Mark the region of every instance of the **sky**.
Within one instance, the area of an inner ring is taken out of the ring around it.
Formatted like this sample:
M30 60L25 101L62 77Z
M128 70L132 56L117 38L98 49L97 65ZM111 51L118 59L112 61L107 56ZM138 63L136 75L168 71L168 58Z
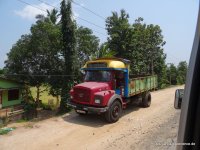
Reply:
M169 63L173 63L176 65L181 61L189 61L191 51L195 32L198 12L199 6L199 2L196 0L137 0L128 0L124 1L120 0L73 0L76 2L82 6L80 6L73 4L73 13L76 20L79 26L84 26L90 28L96 36L100 38L101 43L107 41L107 33L105 29L105 19L112 14L110 13L114 11L118 12L122 9L126 10L130 17L130 23L133 23L136 18L140 17L144 18L144 22L148 24L155 24L161 27L163 36L166 43L164 47L164 51L167 55L166 62ZM4 62L7 58L7 54L15 43L21 36L21 35L30 33L30 29L31 25L35 23L35 16L38 14L42 14L46 15L45 9L53 9L52 5L59 9L61 0L0 0L0 46L0 68L4 68ZM83 7L87 8L91 10L102 17L92 14L94 13L89 12L82 8ZM33 6L27 5L29 4Z

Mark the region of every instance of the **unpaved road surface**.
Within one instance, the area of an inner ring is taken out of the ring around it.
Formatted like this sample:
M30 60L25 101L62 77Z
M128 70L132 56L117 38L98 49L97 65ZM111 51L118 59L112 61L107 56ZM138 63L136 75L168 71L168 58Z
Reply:
M72 112L61 117L56 117L38 122L25 123L24 125L20 124L12 124L12 126L17 126L17 129L6 135L0 136L0 150L65 150L100 150L104 149L109 150L135 150L140 150L147 149L145 150L175 149L175 146L172 144L176 142L180 112L180 110L175 110L173 106L175 89L179 88L183 88L183 86L179 87L175 87L153 92L152 93L152 103L150 108L142 108L134 106L130 106L124 111L122 116L119 121L113 124L107 124L101 116L92 115L84 116L80 116L73 112Z

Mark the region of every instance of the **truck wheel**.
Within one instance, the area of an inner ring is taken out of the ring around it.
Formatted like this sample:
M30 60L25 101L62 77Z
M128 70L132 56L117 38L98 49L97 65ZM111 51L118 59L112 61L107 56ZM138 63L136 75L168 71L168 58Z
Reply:
M150 92L146 92L143 97L142 100L142 106L145 107L145 108L150 106L151 104L151 96Z
M105 114L105 118L109 123L113 123L118 121L121 115L122 111L122 106L120 102L118 101L114 101L108 110Z

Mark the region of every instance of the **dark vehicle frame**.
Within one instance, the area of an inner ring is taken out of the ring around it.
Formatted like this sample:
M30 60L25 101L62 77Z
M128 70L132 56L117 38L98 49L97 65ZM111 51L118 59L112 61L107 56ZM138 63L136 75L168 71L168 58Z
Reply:
M195 37L192 50L188 69L186 82L184 94L181 106L181 114L180 118L178 135L177 142L177 150L183 150L200 149L200 12L199 10L196 30ZM199 6L200 8L200 4L199 2Z

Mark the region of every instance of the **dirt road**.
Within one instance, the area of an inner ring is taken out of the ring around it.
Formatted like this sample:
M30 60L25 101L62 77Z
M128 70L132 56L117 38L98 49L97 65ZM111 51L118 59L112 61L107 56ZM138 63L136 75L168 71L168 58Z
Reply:
M173 149L176 147L172 144L176 141L178 124L179 120L180 110L175 110L173 106L175 89L183 87L174 87L158 91L152 92L152 103L150 108L141 108L134 106L129 106L123 113L123 115L117 123L111 124L106 124L101 116L92 115L84 116L79 116L73 112L61 117L56 117L42 121L33 123L26 123L12 132L6 135L0 136L0 149L3 150L56 150L54 149L63 150L100 150L105 149L109 150L136 149L140 150L145 149L151 150L162 149Z

